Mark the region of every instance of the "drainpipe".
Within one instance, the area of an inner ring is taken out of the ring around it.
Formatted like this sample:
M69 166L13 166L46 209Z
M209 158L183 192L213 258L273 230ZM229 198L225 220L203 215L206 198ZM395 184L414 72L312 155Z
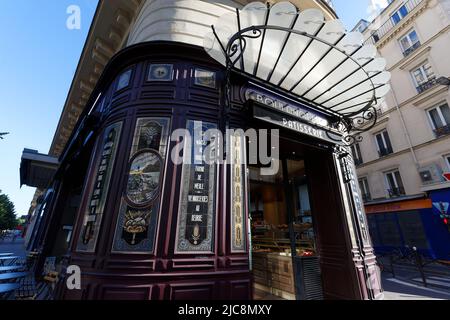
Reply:
M395 93L391 82L391 93L393 97L394 101L394 104L396 109L399 114L405 135L408 142L410 151L413 157L413 160L418 170L420 166L414 149L413 146L409 132L406 125L405 120L399 106L398 100Z

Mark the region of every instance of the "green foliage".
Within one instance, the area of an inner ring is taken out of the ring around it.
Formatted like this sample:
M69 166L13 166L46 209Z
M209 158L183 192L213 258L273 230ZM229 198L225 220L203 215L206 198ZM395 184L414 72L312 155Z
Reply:
M1 193L1 190L0 192L0 230L8 230L15 229L17 226L17 222L18 222L15 215L15 208L13 203L12 203L7 195Z

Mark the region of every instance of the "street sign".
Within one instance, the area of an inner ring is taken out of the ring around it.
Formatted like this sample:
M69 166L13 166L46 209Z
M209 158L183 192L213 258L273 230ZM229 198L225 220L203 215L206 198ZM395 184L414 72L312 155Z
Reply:
M450 173L444 173L443 175L446 180L449 181L450 181Z

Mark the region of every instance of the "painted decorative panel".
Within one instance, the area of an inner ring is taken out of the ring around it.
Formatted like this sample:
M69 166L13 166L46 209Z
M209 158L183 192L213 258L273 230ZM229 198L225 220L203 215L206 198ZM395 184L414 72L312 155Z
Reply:
M127 182L124 188L120 209L115 232L112 251L118 253L145 253L150 254L154 252L154 244L160 207L163 176L168 149L170 120L165 118L142 118L138 119L132 145Z
M246 158L245 151L245 137L237 133L231 136L231 167L231 185L230 183L231 191L231 252L246 252L246 216L245 211L246 205L245 201L246 177L246 167L244 159Z
M122 127L122 122L119 122L108 127L104 133L101 154L96 165L97 170L95 174L95 180L93 183L91 192L85 215L81 232L78 242L77 249L79 251L94 252L102 219L109 188L110 184L111 176L114 165L116 155Z
M129 86L131 80L132 72L134 70L130 69L120 75L118 81L117 85L116 90L117 91L121 90Z
M216 87L216 73L212 71L205 70L196 68L194 72L195 84L201 86L215 89Z
M148 76L147 77L147 81L172 81L173 79L173 72L174 74L173 65L171 64L151 64L149 68Z
M207 253L213 252L214 240L214 224L216 209L216 163L208 164L207 157L203 155L209 151L213 153L216 151L211 147L213 141L207 141L205 134L208 130L218 128L215 124L198 121L188 120L187 127L192 139L185 139L181 193L178 221L176 248L176 253ZM212 157L215 155L211 154L207 156Z

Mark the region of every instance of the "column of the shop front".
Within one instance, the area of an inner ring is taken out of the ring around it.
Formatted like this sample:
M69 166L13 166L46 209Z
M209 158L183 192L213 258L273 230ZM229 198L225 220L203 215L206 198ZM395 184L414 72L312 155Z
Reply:
M343 202L345 209L351 242L351 249L359 280L359 284L363 299L380 299L382 296L381 282L380 275L373 249L369 231L367 219L362 200L361 193L357 184L357 180L356 169L353 158L347 148L341 147L336 147L334 155L336 166L338 173L342 192Z

